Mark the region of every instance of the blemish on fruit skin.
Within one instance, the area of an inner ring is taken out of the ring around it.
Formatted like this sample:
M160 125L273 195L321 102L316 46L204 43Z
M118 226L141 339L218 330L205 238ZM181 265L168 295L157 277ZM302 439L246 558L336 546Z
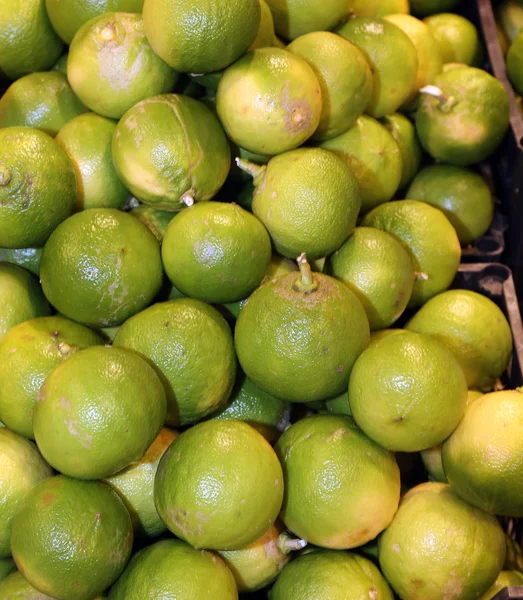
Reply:
M396 543L394 544L393 544L392 548L394 552L400 552L400 548L398 544Z
M343 365L339 365L337 368L337 373L342 373L344 371L344 367Z

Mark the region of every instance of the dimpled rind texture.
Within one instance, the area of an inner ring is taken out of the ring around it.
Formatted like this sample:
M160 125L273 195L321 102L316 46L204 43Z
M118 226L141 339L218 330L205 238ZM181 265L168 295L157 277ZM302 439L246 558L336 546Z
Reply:
M9 600L13 598L26 598L32 600L53 600L51 597L38 591L28 582L24 579L20 572L16 571L0 582L0 597L4 600Z
M412 180L418 171L420 167L422 159L422 149L413 123L406 117L398 112L380 119L380 123L389 131L399 147L402 161L402 175L399 186L400 189L405 188Z

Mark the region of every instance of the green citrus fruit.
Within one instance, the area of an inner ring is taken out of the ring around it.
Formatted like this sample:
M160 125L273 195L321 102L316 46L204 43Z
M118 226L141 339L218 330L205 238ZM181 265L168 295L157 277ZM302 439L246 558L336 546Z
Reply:
M64 151L46 134L40 131L23 127L13 127L0 130L0 248L23 248L43 246L55 228L70 215L77 200L77 187L74 167Z
M157 210L145 204L141 204L133 209L129 212L148 227L148 228L161 245L169 224L175 215L176 213L167 211Z
M441 483L425 483L412 488L402 499L399 509L389 527L379 539L378 553L381 570L400 598L422 598L426 600L440 600L444 598L471 600L480 596L492 585L501 570L505 556L504 534L496 518L467 504L454 493L449 485Z
M54 137L63 126L72 119L87 111L70 86L65 75L56 71L33 73L19 79L12 84L0 99L0 127L29 127L39 129Z
M337 415L346 415L350 416L352 415L348 398L348 392L343 392L342 394L324 402L326 411L330 414Z
M136 350L156 368L165 387L167 399L167 423L171 425L191 424L218 410L226 404L234 384L236 369L236 359L230 329L216 309L202 302L191 299L178 299L154 305L126 321L119 329L114 341L114 345Z
M50 308L43 294L39 283L28 271L12 264L0 262L0 341L12 327L31 319L50 314Z
M274 41L275 35L274 21L270 7L265 0L259 0L260 4L261 14L260 23L256 37L248 49L249 50L253 50L257 48L270 47L275 45Z
M381 17L392 14L409 14L409 0L350 0L349 3L351 13L359 17Z
M162 257L164 268L171 282L186 295L197 299L216 303L233 302L246 297L259 285L264 276L271 258L271 247L269 235L261 222L254 216L237 205L226 203L209 202L197 204L181 212L171 221L164 238L162 246Z
M68 52L65 52L65 53L61 55L51 69L53 71L57 71L66 75L67 73L67 66Z
M455 229L461 244L466 245L487 232L492 222L494 214L494 200L489 187L480 175L467 169L445 165L433 165L421 170L415 178L405 195L410 199L425 202L443 211Z
M225 68L243 55L255 40L260 26L261 18L261 10L259 0L235 0L231 2L224 0L181 0L174 4L168 0L145 0L143 11L144 26L147 37L155 52L174 69L188 73L211 73Z
M188 429L173 442L162 458L157 472L154 491L156 506L160 516L171 532L198 548L211 548L219 550L238 550L254 542L262 536L274 522L280 510L283 496L283 476L281 466L275 453L267 441L249 425L240 421L210 420Z
M416 81L418 70L418 60L416 48L409 37L397 26L386 20L375 18L356 17L348 21L338 29L337 33L361 49L369 62L374 77L373 94L366 112L370 115L377 118L393 113L409 98Z
M523 551L519 543L505 532L506 551L507 550L505 561L503 568L503 570L516 570L523 573ZM512 530L511 535L515 534Z
M227 406L222 410L212 415L211 419L245 421L259 432L271 443L276 442L280 435L288 424L290 419L291 405L263 391L241 372L238 376Z
M179 75L154 52L145 36L143 21L140 14L108 12L89 21L76 33L70 47L67 65L67 77L73 89L85 105L100 115L117 119L138 102L148 97L171 92Z
M129 511L133 523L134 535L141 537L155 537L163 533L166 529L157 512L154 502L154 479L159 462L163 454L170 444L176 438L177 433L164 427L141 459L137 462L130 465L122 471L104 480L121 498Z
M360 185L362 198L361 213L367 212L376 206L390 200L398 189L401 180L403 167L401 153L398 145L389 131L375 119L364 115L358 118L355 126L339 136L321 143L321 147L332 151L345 160L353 172Z
M240 166L253 174L255 187L252 206L253 212L267 228L277 253L294 259L304 251L311 260L326 256L339 248L354 228L361 204L361 196L357 180L349 167L341 158L326 150L318 148L302 148L273 157L265 167L239 161Z
M302 600L340 600L344 598L383 600L393 600L392 591L378 569L370 560L357 554L328 550L317 550L296 559L283 570L271 592L271 600L294 600L298 598Z
M71 44L76 32L88 21L98 16L108 12L139 13L142 11L144 0L45 0L45 4L52 24L54 29L66 44Z
M370 67L362 51L340 36L329 32L318 31L299 37L286 48L289 51L305 60L313 69L320 84L323 102L320 122L313 136L314 139L321 140L327 139L340 135L356 124L357 119L366 109L372 97L373 79Z
M523 35L518 35L511 45L507 55L507 73L510 80L516 90L519 94L523 94Z
M453 353L460 363L467 379L468 387L481 390L489 390L508 366L512 352L512 336L510 326L502 311L488 298L472 291L464 290L452 290L441 294L427 302L407 324L408 329L433 336L447 346Z
M402 173L400 181L399 188L402 189L408 186L418 171L422 160L422 149L414 126L410 120L402 114L396 113L384 117L379 121L389 132L396 142L399 148L402 161Z
M467 385L462 369L453 354L441 343L427 335L406 332L401 335L393 335L375 342L358 358L351 374L349 385L349 402L354 419L361 429L370 437L385 448L395 451L414 452L430 448L446 439L456 427L463 415L467 399Z
M12 558L0 558L0 591L2 582L6 579L9 574L16 570L16 566Z
M217 112L224 128L231 139L240 147L255 153L270 155L275 155L300 146L315 132L320 122L322 106L321 87L312 67L303 59L285 50L274 48L261 48L248 53L225 71L218 87L217 96Z
M387 328L399 318L407 306L412 292L414 282L413 265L408 252L394 236L386 232L367 227L358 227L346 241L327 261L326 272L348 285L361 302L367 314L371 330Z
M218 553L234 576L239 593L250 593L266 587L275 580L279 573L289 561L291 557L289 553L284 553L279 546L280 536L286 528L277 520L262 537L244 548L238 550L222 551Z
M267 0L273 16L276 33L283 38L293 40L305 34L313 32L331 30L348 16L349 12L347 2L343 0L327 0L321 4L313 0Z
M121 208L127 201L129 194L119 179L113 166L111 148L112 137L116 128L116 123L93 113L89 113L75 118L65 125L57 135L56 140L68 155L76 170L78 193L77 208L81 210L89 208Z
M424 17L433 14L440 13L454 9L458 5L461 0L410 0L410 7L413 15L420 17Z
M101 336L88 328L60 316L39 318L26 321L11 329L0 341L0 420L12 431L28 438L34 439L32 422L33 418L33 408L39 391L45 379L55 367L79 349L89 346L103 343Z
M7 262L25 269L37 276L39 275L41 255L42 253L42 248L26 248L14 249L0 248L0 262Z
M53 472L51 468L44 460L35 445L31 442L4 428L0 428L0 492L2 500L0 507L0 558L5 559L11 555L10 543L12 523L14 516L18 509L20 503L32 488L41 481L51 476Z
M17 599L40 600L54 600L49 596L38 591L28 582L24 579L20 572L16 571L0 582L0 600L13 600Z
M425 18L425 22L440 48L440 52L444 63L462 63L468 65L481 67L483 59L483 48L478 31L474 25L468 20L460 15L449 13L444 13Z
M523 516L523 500L520 492L523 479L523 445L520 434L520 424L523 418L523 394L518 391L505 390L484 395L469 405L462 420L454 432L443 445L442 452L444 470L454 491L469 503L490 513L514 517Z
M93 326L113 326L122 322L148 305L159 291L162 279L160 250L154 237L146 227L130 215L114 209L91 209L75 214L56 229L44 248L41 264L41 279L44 292L51 303L60 312L71 319Z
M36 589L55 598L74 598L78 600L89 600L101 593L117 579L127 562L131 552L133 537L131 519L123 503L109 487L99 482L79 481L60 475L43 480L26 495L15 516L11 541L13 556L20 572Z
M158 209L174 211L198 201L210 200L218 191L227 177L230 165L230 148L220 123L208 107L199 101L181 95L170 94L149 98L137 104L124 115L117 126L113 139L112 150L114 165L122 182L137 199Z
M238 600L238 594L234 578L221 559L213 553L197 550L182 541L169 539L158 542L143 549L134 556L121 576L111 590L109 596L109 600L143 600L147 597L155 597L160 593L166 598L187 598L202 600Z
M241 159L259 164L267 164L271 157L266 155L262 155L250 152L237 146L231 142L231 149L232 155L235 159L231 164L231 169L229 175L231 179L252 183L250 174L240 168L236 163L236 159ZM247 210L251 210L252 198L251 198L249 203L247 191L242 193L245 195L245 200L242 201L241 197L236 198L237 203Z
M42 71L51 68L62 52L63 44L54 31L49 20L45 6L45 0L11 0L6 3L2 3L0 10L0 71L12 80L35 71Z
M46 460L57 470L64 474L81 479L99 479L115 474L132 463L141 459L160 431L165 419L166 403L162 384L152 367L136 353L126 349L95 346L79 351L55 368L45 381L40 391L34 410L33 426L36 442Z
M283 466L285 491L281 517L288 528L297 535L315 545L335 549L345 549L357 547L373 539L389 525L398 507L400 488L399 469L393 454L379 446L362 433L351 417L340 415L316 415L299 420L282 435L275 448Z
M510 43L515 39L520 31L523 27L523 8L518 0L504 0L500 5L496 13L497 20L500 24L503 31L506 35Z
M461 250L457 234L447 218L442 212L425 203L408 200L402 200L381 205L368 214L363 220L362 225L377 228L392 234L398 238L409 252L414 266L415 281L409 307L419 306L435 295L448 288L455 276L460 262Z
M509 106L506 91L502 84L492 76L481 69L471 68L450 69L436 77L434 82L437 89L434 95L427 93L423 94L416 116L416 128L423 147L438 161L460 166L466 166L480 162L492 154L502 141L509 126Z
M235 328L235 340L236 350L241 366L248 377L263 390L284 400L295 402L307 402L322 401L340 394L346 387L354 362L369 342L369 325L364 309L359 301L346 285L328 276L311 272L307 262L300 264L301 273L292 273L267 281L253 293L242 309Z
M523 573L516 571L502 571L497 578L493 585L489 589L481 598L481 600L491 600L496 597L499 592L508 587L515 586L523 586Z

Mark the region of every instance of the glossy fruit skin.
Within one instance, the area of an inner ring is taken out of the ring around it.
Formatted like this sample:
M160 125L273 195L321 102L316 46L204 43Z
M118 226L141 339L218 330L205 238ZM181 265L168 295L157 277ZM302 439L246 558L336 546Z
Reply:
M112 149L114 165L123 184L139 200L157 209L177 211L184 207L182 195L187 194L197 202L209 200L216 194L227 178L231 161L229 144L220 123L210 109L201 102L178 94L165 94L146 99L134 106L122 117L113 136Z
M3 600L9 600L13 598L28 598L31 600L53 600L51 597L36 590L30 583L25 580L18 570L7 577L2 582L0 579L0 597Z
M440 600L447 592L465 600L477 598L489 588L500 572L505 558L505 543L503 531L496 518L467 504L456 495L448 484L438 483L425 483L412 488L402 499L399 509L389 527L379 539L378 553L381 570L395 591L403 598L425 598L429 600ZM449 531L459 530L461 535L449 535Z
M410 330L431 335L449 348L459 361L465 374L469 388L489 391L508 366L512 350L512 336L510 326L502 311L488 298L480 294L466 290L451 290L437 296L425 304L405 327ZM489 340L488 346L485 345L485 340Z
M276 33L284 39L293 40L305 34L312 32L331 30L343 20L348 14L348 8L347 3L341 0L328 0L321 5L311 0L267 0L273 15Z
M358 428L351 417L343 415L314 415L300 420L285 431L275 448L283 467L285 486L285 492L281 517L287 527L294 533L314 545L334 549L347 549L359 546L374 538L389 525L398 507L400 488L399 471L394 455L372 441Z
M0 248L23 248L43 246L55 228L71 214L77 199L76 177L73 165L66 154L50 136L36 129L21 127L9 127L0 130L0 168L3 180L0 190Z
M131 520L128 512L123 503L109 487L99 482L84 482L59 475L45 480L31 490L22 503L13 524L12 545L13 555L20 571L33 586L54 598L89 600L101 593L115 581L125 567L131 552L133 538Z
M271 156L293 149L303 144L316 130L320 121L322 105L321 88L313 69L302 59L288 51L276 48L261 48L248 53L226 70L220 81L217 92L217 111L221 122L229 137L240 147L255 153Z
M312 274L313 282L318 286L316 290L308 293L295 288L302 280L300 273L291 273L266 282L252 294L240 313L235 330L235 343L237 355L244 372L259 387L272 395L291 402L311 402L324 400L337 395L346 388L350 372L356 359L369 342L369 326L365 312L356 296L343 284L330 277L316 273Z
M271 258L271 245L268 233L260 220L237 205L226 203L209 202L199 203L180 212L170 223L162 243L162 259L165 271L173 284L183 293L193 298L214 303L234 302L248 296L261 282L265 274Z
M261 9L258 0L216 0L212 3L207 0L180 0L175 4L167 0L144 0L143 16L146 35L155 52L172 67L180 72L204 74L220 71L241 57L255 40L260 26L261 18Z
M2 504L0 510L1 525L0 530L0 558L5 559L11 556L10 540L11 536L12 522L20 503L34 486L53 474L51 467L47 464L36 447L33 443L10 431L6 428L0 428L0 492L2 496Z
M412 180L419 170L422 159L422 149L413 123L406 117L399 113L395 113L384 117L379 121L389 132L396 142L399 148L402 161L402 174L399 186L399 189L404 189Z
M137 351L154 365L164 385L167 398L167 424L175 426L194 423L225 406L234 384L236 369L236 359L230 328L216 309L198 300L183 298L153 305L130 319L119 329L114 341L114 346L128 348Z
M161 245L169 224L174 217L176 213L167 211L157 210L145 204L140 204L139 206L132 209L130 213L143 223L151 231L158 241Z
M168 539L160 541L143 549L133 557L121 577L112 588L109 595L109 600L142 600L149 595L159 594L163 597L170 598L182 597L198 598L198 600L238 600L238 592L232 575L220 558L213 553L194 549L184 542L179 540Z
M424 21L429 28L439 47L445 63L460 63L481 68L484 56L484 51L479 33L476 27L467 19L460 15L445 13L427 17Z
M156 239L145 226L132 216L115 209L88 209L74 215L57 228L45 246L42 257L40 274L44 293L54 307L69 318L94 327L105 327L117 325L149 305L159 290L162 282L162 270L160 252Z
M117 473L130 464L141 459L160 431L165 420L166 406L165 393L161 382L152 367L136 353L125 349L100 346L93 346L76 353L57 367L47 378L38 396L34 411L33 424L35 439L43 455L54 468L64 474L81 479L101 479Z
M277 457L269 443L255 429L240 421L217 421L211 420L199 424L181 434L171 445L161 459L156 476L154 493L157 510L169 530L195 547L200 549L233 550L243 548L259 539L275 521L281 508L283 496L283 472Z
M347 164L335 154L319 148L301 148L275 157L270 160L262 176L256 178L252 207L253 212L267 228L277 252L281 255L295 259L304 251L310 261L330 254L339 248L354 228L361 205L361 196L358 181Z
M40 264L42 248L28 248L12 249L0 248L0 262L6 262L23 268L37 276L39 275Z
M103 339L99 334L79 324L59 316L35 318L24 322L9 330L0 342L0 420L12 431L30 439L34 439L32 422L33 418L33 408L39 391L46 378L56 366L78 350L92 345L103 344Z

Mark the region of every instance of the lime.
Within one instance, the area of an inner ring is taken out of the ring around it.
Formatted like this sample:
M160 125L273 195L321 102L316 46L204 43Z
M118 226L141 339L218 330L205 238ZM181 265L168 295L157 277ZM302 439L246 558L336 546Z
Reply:
M461 0L410 0L410 7L413 15L420 17L424 17L433 14L440 13L454 9L459 4Z
M111 150L111 144L116 125L113 121L92 113L88 113L74 118L62 128L56 138L59 145L65 150L76 170L78 194L77 206L79 210L90 208L121 208L126 202L129 194L119 179L113 166Z
M501 570L505 555L504 534L496 518L465 503L451 489L449 485L441 483L424 483L410 490L403 498L392 523L380 538L378 554L381 570L398 595L403 598L422 598L426 600L439 600L443 598L468 599L478 598L492 585Z
M14 249L0 248L0 262L7 262L25 269L37 276L39 275L41 255L42 253L42 248L26 248Z
M0 342L0 420L12 431L29 438L34 439L32 422L33 418L33 408L39 391L44 381L54 368L79 349L89 346L103 343L101 336L85 327L59 316L43 317L26 321L9 330Z
M173 211L197 201L209 200L216 194L225 181L230 168L230 147L218 120L209 108L199 101L180 95L170 94L149 98L137 104L124 115L117 126L113 139L112 149L114 165L122 182L137 199L156 208Z
M351 170L343 160L327 150L316 148L302 148L273 157L265 167L238 160L238 165L253 174L255 187L252 210L268 230L275 248L282 255L293 259L305 252L311 260L326 256L336 250L353 230L361 205L361 197L358 183Z
M238 550L254 542L264 534L274 522L280 510L283 496L283 476L281 466L275 453L267 441L249 425L240 421L212 420L199 424L183 432L171 445L162 458L157 472L154 491L156 506L160 516L171 532L198 548L211 548L219 550Z
M154 479L159 462L163 454L170 444L178 434L164 427L141 459L111 477L104 479L106 483L120 496L130 513L135 535L141 537L155 537L167 530L156 510L154 502Z
M11 541L13 556L22 576L39 591L57 598L74 598L78 600L89 600L101 593L118 578L131 554L133 536L130 516L123 503L110 488L99 482L83 482L59 475L42 481L27 494L15 516Z
M286 528L277 520L263 536L251 544L239 550L222 551L218 553L233 574L239 593L248 593L256 591L268 586L274 580L289 561L291 557L289 553L284 553L279 546L279 538Z
M265 0L259 0L261 12L260 23L256 37L248 49L249 50L253 50L257 48L270 47L275 45L274 41L275 35L274 20L269 6Z
M78 30L71 44L67 64L67 76L72 87L81 100L92 110L103 116L118 119L136 103L148 97L171 92L179 75L154 52L145 36L141 14L107 12L89 21Z
M57 71L66 75L67 73L67 66L68 52L65 52L65 53L61 55L53 66L51 70L53 71Z
M327 141L322 142L321 147L332 151L345 160L353 172L360 185L362 197L361 213L367 212L376 206L390 200L398 189L401 180L403 167L400 149L393 136L386 128L373 118L366 116L362 116L357 119L356 125L343 134Z
M358 429L351 417L339 415L314 415L300 420L287 429L275 447L283 467L285 486L285 493L281 516L286 526L297 535L315 545L335 549L345 549L357 547L373 539L389 525L398 507L400 491L400 479L399 470L393 454L374 443Z
M342 394L326 401L325 402L325 407L326 411L330 414L339 415L346 415L350 416L352 415L348 398L348 392L343 392Z
M384 231L366 227L358 227L342 246L327 261L326 272L347 284L361 302L367 314L371 330L387 328L399 318L407 306L412 292L414 282L413 265L408 252L394 236Z
M140 353L156 368L165 388L167 400L167 423L171 425L189 424L199 420L223 407L229 398L235 380L236 360L230 329L217 310L202 302L190 299L178 299L154 305L131 318L118 330L114 344Z
M508 587L515 586L523 586L523 574L517 571L502 571L497 578L493 585L489 589L481 598L481 600L492 600L499 592Z
M157 210L147 205L141 204L130 211L130 213L143 223L153 234L161 245L169 224L175 215L176 213L167 211Z
M418 171L422 160L422 149L414 126L410 120L402 114L396 113L380 118L380 123L389 131L396 142L399 148L402 161L402 173L399 188L402 189L408 186Z
M523 551L519 543L505 532L506 551L507 550L505 561L503 568L503 570L516 570L523 573ZM513 530L510 535L514 535Z
M519 34L514 40L509 49L507 56L507 73L510 80L516 90L519 94L523 94L523 34Z
M274 48L261 48L248 53L226 70L219 84L217 94L217 111L222 124L230 138L240 147L259 154L274 155L296 148L305 142L316 130L320 122L322 106L321 87L312 67L303 59L285 50Z
M481 67L484 52L478 31L474 25L468 20L460 15L449 13L443 13L426 18L425 22L436 41L439 47L444 63L451 63L456 62L468 65Z
M54 29L66 44L71 44L76 32L88 21L98 16L108 12L140 13L142 11L144 0L45 0L45 5Z
M16 570L16 566L12 558L2 558L0 561L0 591L2 582L6 579L9 574Z
M311 553L301 556L286 567L278 579L271 592L271 600L294 600L298 598L305 600L340 600L344 598L368 598L374 600L393 600L393 596L389 586L375 565L368 559L357 554L328 550L316 550Z
M0 262L0 340L15 326L35 317L44 316L50 314L50 308L36 279L27 270L5 262Z
M60 55L63 47L61 41L53 30L45 8L45 0L11 0L6 3L2 3L0 10L0 71L12 80L35 71L41 71L51 68Z
M135 554L122 575L112 589L109 596L110 600L143 600L147 597L153 598L160 593L166 598L188 598L202 600L238 600L238 593L233 576L218 556L209 552L195 550L182 541L169 539L161 541L147 547Z
M125 349L95 346L79 351L57 366L47 378L39 393L34 409L33 428L38 446L46 460L57 470L64 474L81 479L99 479L115 474L131 463L140 460L160 431L165 419L165 395L162 384L152 367L136 353Z
M490 513L514 517L523 516L523 500L520 492L523 479L523 445L520 434L520 424L523 419L523 395L518 391L505 390L484 395L468 406L463 419L454 432L443 445L442 452L444 470L454 491L469 503Z
M390 336L375 342L358 358L351 374L349 385L349 401L353 417L360 428L372 439L387 449L395 451L414 452L430 448L446 439L456 427L463 415L467 399L467 386L464 374L456 358L443 344L427 335L409 332L399 335Z
M313 69L320 84L323 102L320 122L313 136L314 139L321 140L327 139L340 135L356 124L357 119L366 109L372 97L373 79L370 67L362 51L342 37L329 32L313 32L300 37L287 46L287 50L305 60Z
M452 282L459 266L461 251L458 237L450 222L442 212L425 203L408 200L402 200L381 205L368 214L362 222L363 226L374 227L392 234L398 238L409 252L414 266L415 281L409 307L419 306L435 295L447 289Z
M4 428L0 428L0 492L2 500L0 511L0 558L5 559L11 555L10 543L12 522L20 503L36 484L52 475L52 470L42 457L35 445L31 442Z
M331 30L348 16L349 12L346 0L329 0L319 3L314 0L266 0L273 14L276 33L283 38L293 40L305 34L314 32Z
M409 14L409 0L350 0L349 3L351 13L360 17L381 17L392 14Z
M272 395L291 402L307 402L322 401L340 394L346 387L354 362L369 342L369 325L364 309L359 301L346 285L328 276L311 272L308 263L300 257L300 273L292 273L267 281L253 293L242 309L235 328L235 342L237 355L244 372L259 387Z
M382 117L395 112L409 97L414 87L418 71L418 60L416 48L409 37L397 26L386 20L375 18L356 17L350 20L337 30L337 33L360 48L364 52L372 70L374 81L372 98L366 112L376 118Z
M225 68L243 55L255 40L260 26L261 18L261 8L258 0L235 0L231 2L227 0L180 0L174 4L169 0L144 0L143 16L146 35L153 49L163 60L176 70L188 73L211 73Z
M288 424L290 419L291 405L263 391L240 371L227 406L222 410L212 415L211 419L245 421L259 432L271 443L276 442L280 435Z
M146 227L130 215L114 209L88 209L74 215L59 226L52 235L44 249L41 264L41 279L44 292L53 306L65 316L91 326L113 326L122 322L148 305L159 291L162 279L162 271L159 247L154 237Z
M162 258L165 271L173 284L186 295L198 299L216 303L233 302L246 297L259 285L264 276L271 258L271 247L269 235L261 222L254 216L237 205L226 203L209 202L197 204L179 213L171 222L166 232L162 246Z
M515 39L520 31L523 27L523 8L518 0L504 0L500 5L497 11L496 16L497 20L500 24L503 31L506 35L510 43Z
M16 571L0 582L0 600L14 600L18 598L22 598L32 600L54 600L49 596L42 593L37 590L29 583L24 579L20 572Z
M464 290L452 290L441 294L427 302L407 324L408 329L433 336L447 346L457 358L466 376L468 387L481 390L489 390L508 366L512 352L512 336L510 326L502 311L488 298L472 291Z
M461 244L466 245L487 232L492 222L494 214L494 200L491 192L486 182L479 174L467 169L446 165L433 165L421 170L415 178L405 195L410 199L425 202L443 211L455 229Z

